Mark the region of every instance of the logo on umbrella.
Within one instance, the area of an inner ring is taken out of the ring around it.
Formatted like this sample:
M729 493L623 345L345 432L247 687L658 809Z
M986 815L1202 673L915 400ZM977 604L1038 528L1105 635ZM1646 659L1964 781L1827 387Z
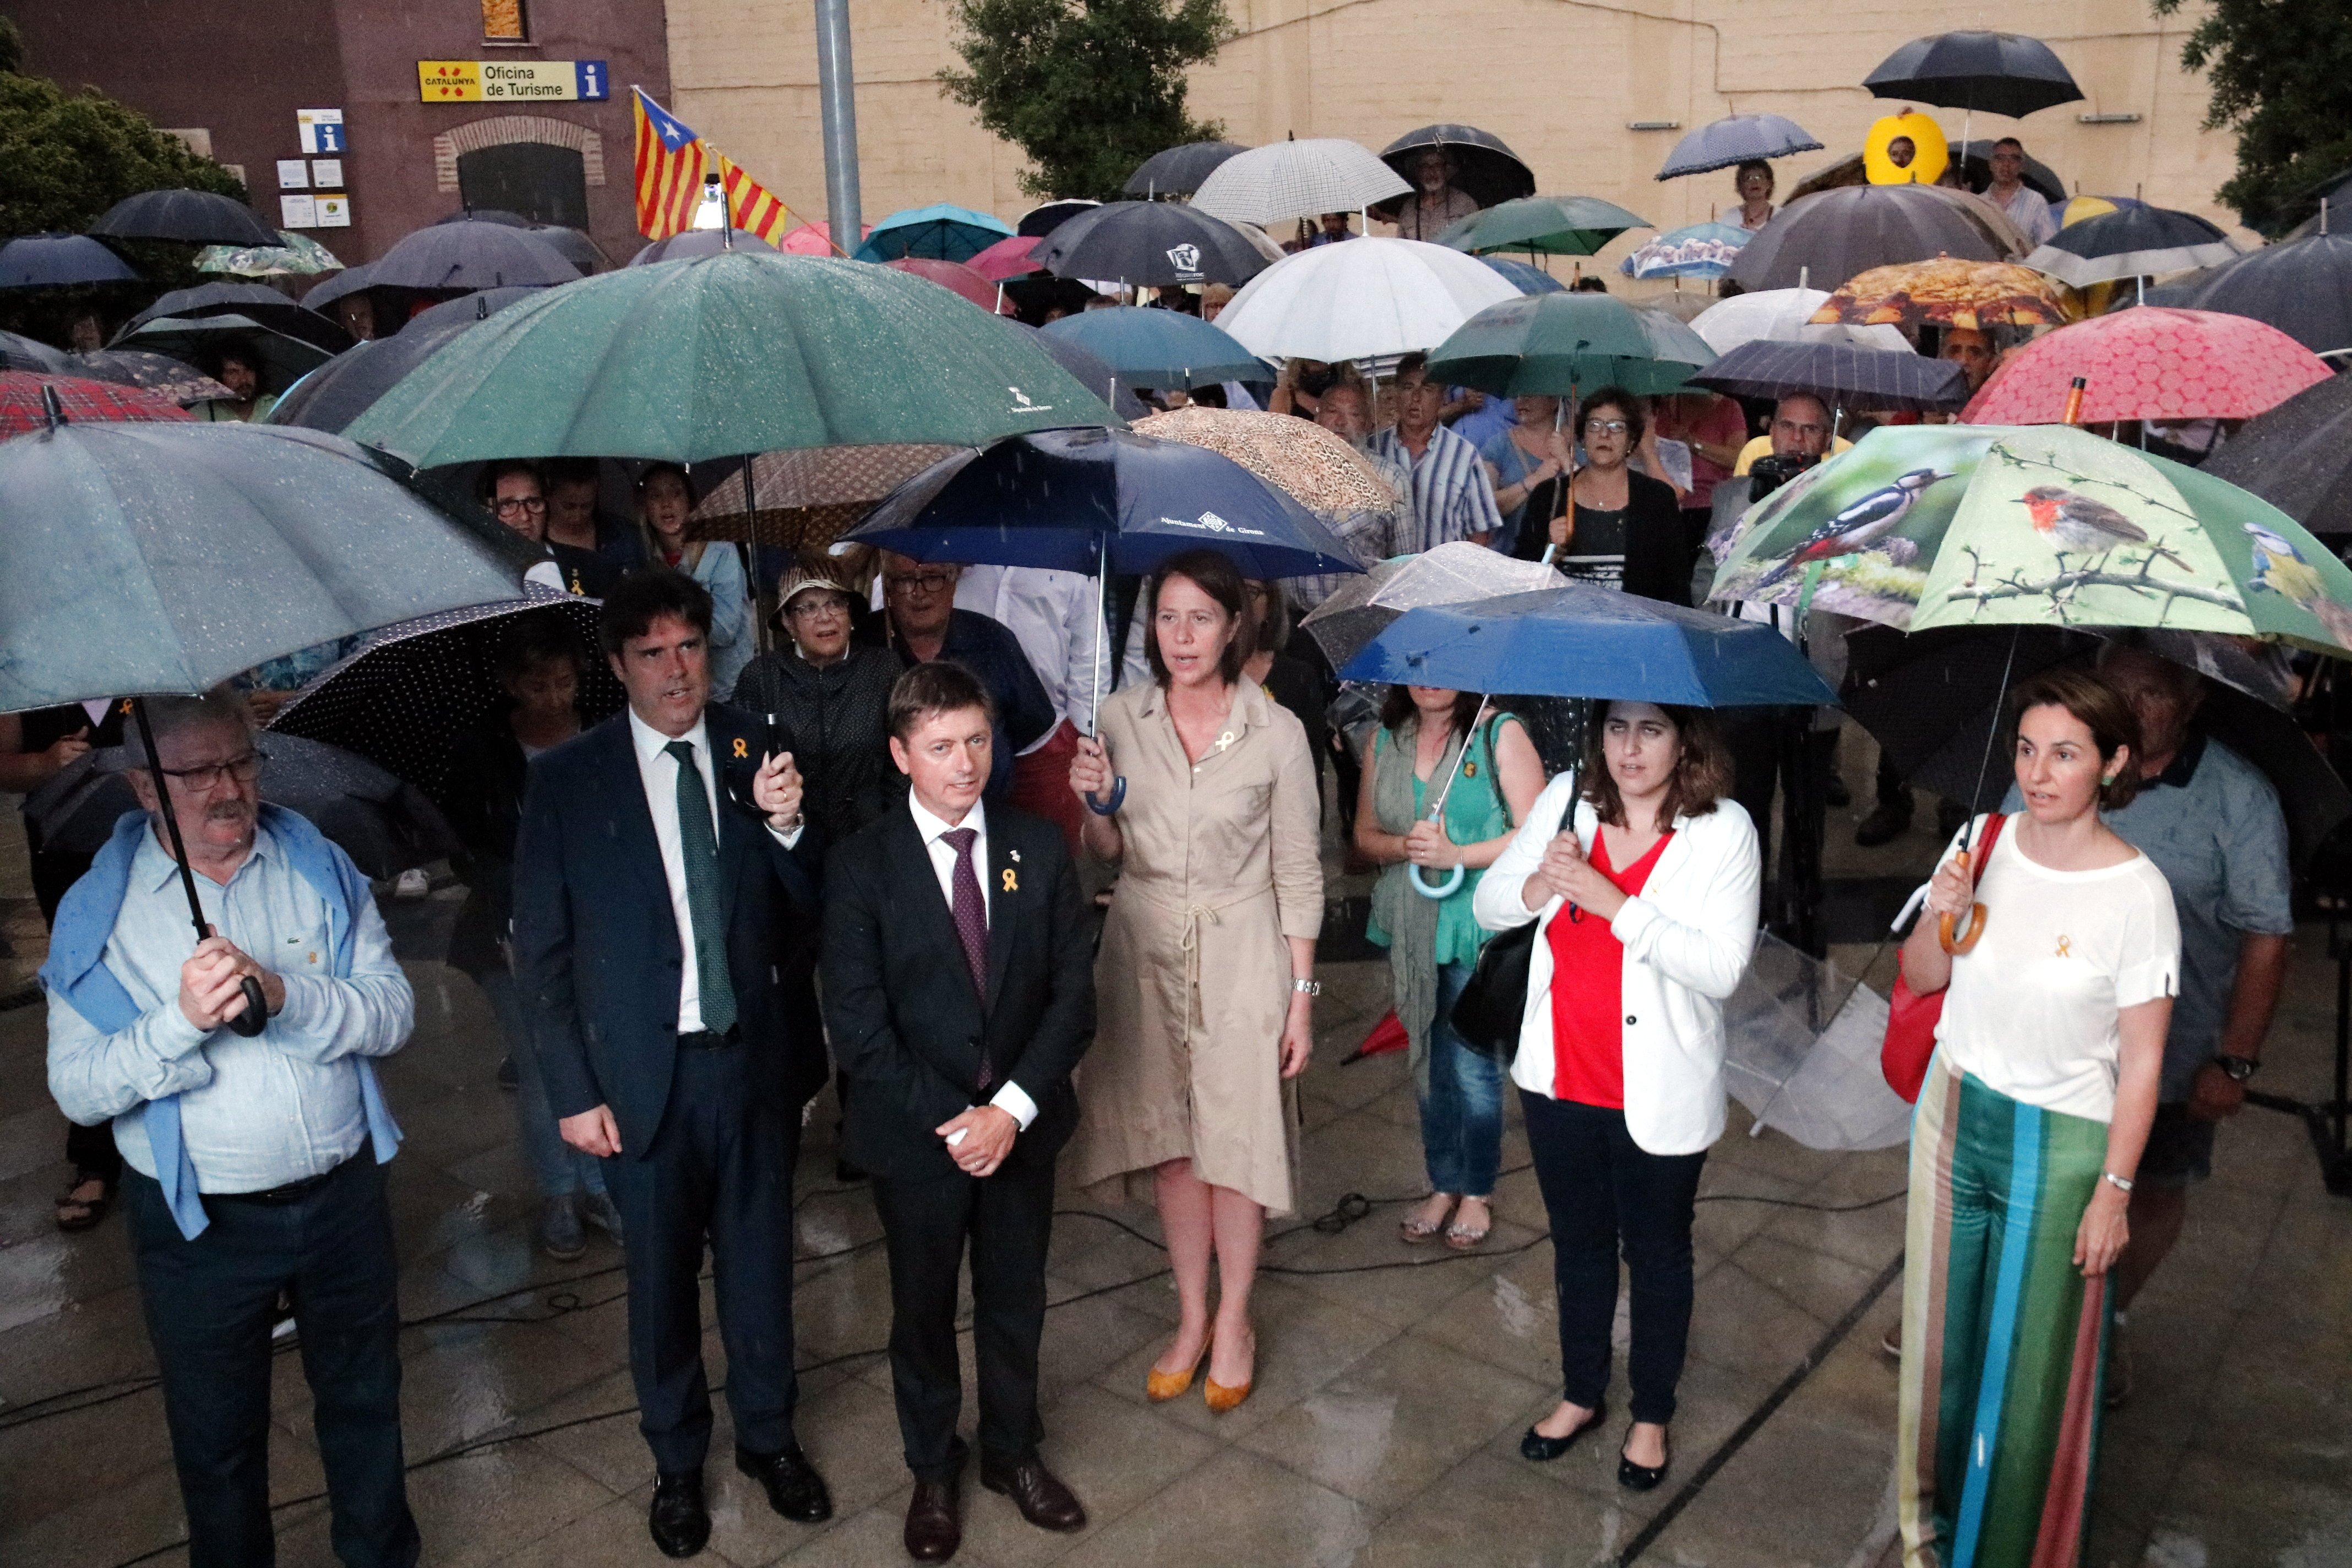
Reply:
M1008 386L1007 390L1015 401L1018 412L1037 413L1052 411L1053 405L1035 405L1019 386Z
M1204 511L1196 521L1188 521L1163 516L1160 521L1166 526L1189 529L1197 528L1214 532L1255 537L1265 537L1263 530L1231 523L1213 511Z
M1169 247L1165 253L1171 263L1180 272L1189 274L1197 273L1201 258L1200 248L1196 245L1187 242Z

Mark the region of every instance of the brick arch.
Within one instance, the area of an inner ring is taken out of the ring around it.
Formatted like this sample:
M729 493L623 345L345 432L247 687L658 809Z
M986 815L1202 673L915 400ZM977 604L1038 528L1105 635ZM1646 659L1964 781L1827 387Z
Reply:
M456 193L460 187L457 163L460 154L511 142L537 142L567 148L582 154L585 184L602 187L606 182L602 138L596 132L568 121L540 115L510 114L474 121L435 135L434 145L437 190Z

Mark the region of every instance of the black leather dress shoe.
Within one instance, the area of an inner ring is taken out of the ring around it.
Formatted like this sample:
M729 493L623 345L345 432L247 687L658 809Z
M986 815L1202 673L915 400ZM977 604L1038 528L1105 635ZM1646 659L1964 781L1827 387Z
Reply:
M942 1480L916 1480L904 1527L903 1541L909 1556L920 1563L943 1563L952 1556L961 1544L956 1477Z
M1621 1488L1636 1492L1644 1492L1654 1489L1661 1484L1671 1463L1670 1447L1660 1465L1652 1467L1639 1465L1623 1456L1622 1450L1617 1479Z
M983 1458L981 1474L982 1486L990 1491L1012 1497L1025 1520L1041 1529L1067 1532L1084 1529L1087 1520L1083 1507L1066 1486L1034 1458L1017 1464L1000 1465Z
M710 1521L704 1498L702 1470L698 1468L689 1471L659 1475L649 1510L648 1528L652 1540L664 1554L676 1560L696 1556L705 1548L710 1532Z
M773 1510L785 1519L803 1523L818 1523L832 1517L833 1506L826 1484L796 1444L774 1455L759 1455L738 1447L735 1464L740 1472L761 1482Z
M1608 1416L1605 1400L1597 1400L1586 1419L1566 1436L1555 1437L1543 1435L1532 1426L1524 1434L1519 1446L1519 1453L1523 1458L1538 1463L1551 1462L1562 1457L1585 1435L1601 1426Z

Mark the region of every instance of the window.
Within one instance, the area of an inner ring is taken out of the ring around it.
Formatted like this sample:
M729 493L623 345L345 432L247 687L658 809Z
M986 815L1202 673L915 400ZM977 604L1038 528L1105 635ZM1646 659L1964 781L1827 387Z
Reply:
M529 38L524 0L480 0L485 42L526 43Z
M586 230L589 223L584 162L580 151L537 142L510 142L460 153L457 161L461 198L467 208L510 211L537 222Z

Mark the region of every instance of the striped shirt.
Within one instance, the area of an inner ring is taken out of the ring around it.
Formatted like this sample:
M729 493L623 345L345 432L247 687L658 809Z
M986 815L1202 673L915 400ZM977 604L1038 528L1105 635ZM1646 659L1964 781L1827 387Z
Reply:
M1400 532L1393 542L1400 552L1418 552L1474 535L1491 535L1499 531L1502 524L1491 484L1476 447L1442 425L1432 431L1424 452L1417 461L1392 426L1374 434L1369 450L1376 462L1391 461L1410 472L1417 537Z

